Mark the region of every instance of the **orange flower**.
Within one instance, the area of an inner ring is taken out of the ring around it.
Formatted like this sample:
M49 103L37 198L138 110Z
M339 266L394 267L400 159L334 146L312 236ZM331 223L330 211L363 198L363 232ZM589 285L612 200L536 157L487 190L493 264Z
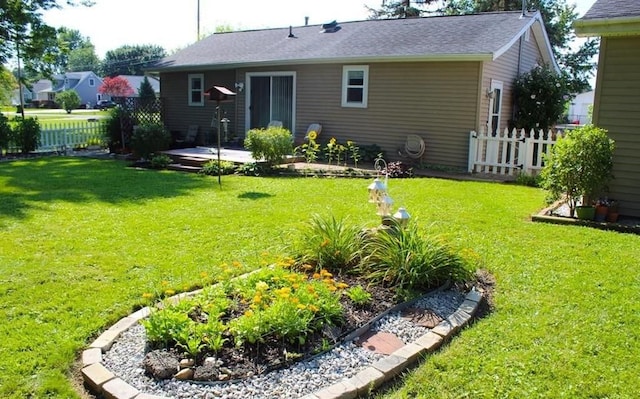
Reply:
M322 249L323 248L327 246L330 242L326 237L321 244Z
M340 282L336 284L336 287L339 289L344 289L349 287L349 285L343 282Z

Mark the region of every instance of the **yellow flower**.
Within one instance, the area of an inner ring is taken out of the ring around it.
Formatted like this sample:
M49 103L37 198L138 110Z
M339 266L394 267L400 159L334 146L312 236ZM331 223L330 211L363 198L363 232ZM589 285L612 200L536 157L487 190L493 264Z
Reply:
M348 284L341 282L339 283L337 283L336 286L339 290L340 289L348 288L349 286Z
M298 304L297 307L297 308L301 310L305 310L307 307L307 306L302 304Z
M314 273L312 277L314 278L312 279L320 279L322 277L320 273Z
M154 296L154 294L150 293L143 293L142 297L145 299L152 299Z
M249 317L253 315L255 313L251 310L248 310L244 312L244 316Z
M305 271L308 271L313 269L313 266L309 264L303 264L301 268Z
M170 296L174 295L175 294L175 290L171 289L168 289L164 291L165 295Z
M319 308L316 306L312 304L310 304L306 307L313 312L315 312L319 311Z
M322 249L323 248L327 246L330 242L326 237L321 244Z
M309 132L308 136L309 140L315 140L317 137L317 133L316 131L313 131Z
M203 279L207 279L209 275L208 274L206 271L204 271L200 273L201 278Z
M266 291L269 287L269 286L266 282L262 281L258 281L260 282L256 283L256 287L255 285L257 291Z
M241 267L241 263L237 261L233 261L232 264L232 266L237 268L240 267Z
M253 303L256 303L257 304L262 302L262 297L259 295L255 295L253 299Z
M325 269L322 269L320 272L321 276L324 277L329 277L329 278L333 276L332 274Z
M313 286L309 285L306 288L308 292L312 294L315 293L315 290Z
M332 137L329 142L329 144L334 145L335 145L336 141L337 140L333 137Z
M347 146L351 147L354 143L354 142L349 140L348 142L347 140Z
M162 286L165 287L169 285L169 282L165 280L164 279L161 283Z

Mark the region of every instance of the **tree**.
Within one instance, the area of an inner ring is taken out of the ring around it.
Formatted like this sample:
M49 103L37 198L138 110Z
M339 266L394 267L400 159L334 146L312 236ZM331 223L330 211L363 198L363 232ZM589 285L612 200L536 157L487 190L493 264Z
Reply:
M4 67L5 66L0 65L0 104L4 105L6 104L10 104L13 95L13 91L18 88L18 84L16 79L10 71Z
M380 9L375 9L368 7L366 7L370 14L369 19L386 19L405 18L418 17L426 13L425 6L426 6L439 0L422 0L413 2L409 0L394 0L387 2L383 0ZM411 6L412 2L416 6Z
M126 97L130 96L135 92L127 80L121 77L117 76L112 78L106 77L103 81L103 83L98 89L99 92L113 97Z
M162 47L153 45L133 46L126 45L114 50L108 51L105 55L102 68L103 75L107 76L128 75L136 75L140 76L144 74L144 69L166 56L166 52Z
M77 109L81 104L81 100L79 96L76 91L72 90L66 90L61 92L56 95L56 103L62 107L69 115L73 109Z
M95 48L88 38L83 37L79 31L62 27L57 30L57 38L59 50L56 65L57 73L80 71L98 71L100 66L100 61L95 53Z
M526 6L530 9L540 11L552 48L555 57L561 69L567 76L567 83L571 94L582 93L590 88L589 80L593 75L593 70L596 64L593 58L598 50L598 39L587 40L575 50L571 49L576 36L573 27L573 23L578 17L575 4L567 4L567 0L527 0ZM522 9L522 0L444 0L444 7L440 10L443 14L454 15L492 11L518 11Z
M541 129L546 132L559 121L565 110L565 105L568 99L568 84L566 76L557 73L547 65L537 67L519 76L516 80L514 86L515 91L516 111L514 123L517 128L524 128L529 132L532 128L536 132Z
M42 11L60 7L58 0L32 0L28 1L18 0L0 0L0 64L5 64L9 59L16 57L18 61L18 76L23 84L20 63L24 62L25 68L29 71L37 71L46 76L50 76L53 71L52 67L55 63L56 56L59 51L56 38L56 30L43 22ZM89 6L93 4L93 0L66 0L66 4L73 5L79 4Z
M147 76L145 76L139 87L138 92L139 100L141 104L145 105L150 104L156 99L156 95L154 89L149 81Z

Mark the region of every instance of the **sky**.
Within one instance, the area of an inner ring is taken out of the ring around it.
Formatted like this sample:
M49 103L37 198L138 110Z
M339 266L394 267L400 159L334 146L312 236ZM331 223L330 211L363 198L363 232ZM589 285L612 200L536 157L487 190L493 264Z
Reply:
M61 9L49 10L43 14L45 22L54 27L65 27L79 31L82 36L88 37L95 47L97 56L102 59L107 51L114 50L125 45L157 45L162 47L169 53L187 46L196 41L198 32L197 24L198 2L200 3L200 34L212 34L217 26L229 26L235 30L274 28L305 25L305 16L309 16L309 24L315 25L333 21L344 22L368 19L369 13L365 7L378 8L383 0L179 0L95 0L95 5L91 7L71 7L66 5ZM568 4L576 4L576 10L581 17L591 6L595 0L568 0Z

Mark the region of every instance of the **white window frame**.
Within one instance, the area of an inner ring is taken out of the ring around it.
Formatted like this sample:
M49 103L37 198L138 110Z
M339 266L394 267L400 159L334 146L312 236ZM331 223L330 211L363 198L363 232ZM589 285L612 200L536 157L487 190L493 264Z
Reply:
M204 106L204 94L205 90L204 85L204 74L200 73L201 74L188 74L188 106ZM193 101L193 95L196 90L193 86L193 81L199 79L201 83L200 87L200 101Z
M489 99L488 120L488 126L487 133L492 135L494 128L497 135L500 136L501 118L503 101L503 82L498 80L491 79L490 84L490 91L495 94ZM494 110L494 106L497 100L498 109L496 113ZM494 127L493 119L495 115L497 122Z
M93 78L89 78L89 85L90 87L94 87L95 85L95 79Z
M367 108L368 104L369 65L351 65L349 66L343 66L342 93L342 107ZM362 88L362 102L351 102L347 101L347 94L350 88ZM363 85L349 85L349 73L354 71L363 72Z

